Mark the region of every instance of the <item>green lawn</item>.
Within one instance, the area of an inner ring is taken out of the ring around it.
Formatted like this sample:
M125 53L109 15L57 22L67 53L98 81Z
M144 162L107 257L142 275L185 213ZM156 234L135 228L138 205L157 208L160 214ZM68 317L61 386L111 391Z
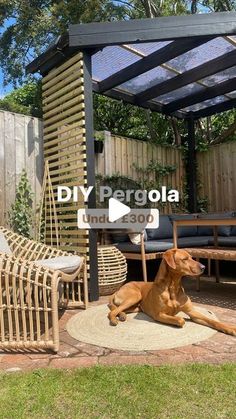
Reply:
M170 366L156 367L146 366L94 367L89 369L67 370L40 370L30 373L0 374L0 418L34 419L61 418L72 419L76 418L87 419L94 418L103 419L107 418L125 419L129 418L164 419L168 418L179 419L191 418L200 419L235 418L236 404L236 364L228 364L216 366L192 364L183 366Z

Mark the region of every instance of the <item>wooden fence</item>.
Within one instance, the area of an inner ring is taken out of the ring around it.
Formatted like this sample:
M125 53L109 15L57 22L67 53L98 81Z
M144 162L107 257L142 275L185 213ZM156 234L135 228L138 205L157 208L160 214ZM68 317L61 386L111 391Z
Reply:
M207 198L208 206L208 211L236 211L236 142L228 142L228 143L212 146L207 152L199 152L197 156L198 166L199 194L200 198Z
M12 204L15 200L16 191L16 187L18 183L23 169L26 170L31 186L34 197L33 205L35 210L40 199L42 178L43 174L43 160L42 137L42 122L37 118L4 111L0 111L0 225L6 225L8 220L8 213Z
M118 136L112 135L108 132L104 133L105 140L103 153L96 155L96 173L105 176L110 176L116 174L127 177L135 181L142 181L144 176L150 185L154 184L165 185L172 189L177 189L183 198L185 175L184 163L182 153L181 151L170 146L155 146L147 142ZM165 166L173 167L173 171L165 176L161 176L156 180L155 170L145 170L151 162L157 163L164 168ZM171 205L167 205L160 211L165 212L172 212Z
M41 188L43 173L43 156L42 121L36 118L4 111L0 111L0 224L7 225L8 212L15 199L16 187L23 169L25 168L35 197L34 202L34 211L40 200ZM104 150L102 154L96 154L96 173L105 176L110 176L117 173L137 181L140 179L140 167L145 169L152 160L164 165L176 166L176 170L163 178L163 183L182 192L184 187L185 171L181 151L170 147L153 146L143 141L111 135L109 132L105 132ZM230 142L211 147L209 151L197 153L198 169L199 191L200 198L207 198L209 211L219 211L236 210L236 142ZM151 182L153 174L149 173L149 179Z

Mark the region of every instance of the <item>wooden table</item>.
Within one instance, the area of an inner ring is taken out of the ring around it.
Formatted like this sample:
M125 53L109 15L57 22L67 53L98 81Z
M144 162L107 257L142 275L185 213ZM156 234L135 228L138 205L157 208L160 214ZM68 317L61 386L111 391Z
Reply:
M200 258L205 258L209 260L213 259L215 260L216 274L216 282L220 282L219 264L219 260L227 260L236 261L236 250L226 249L218 249L218 226L229 226L236 225L236 218L218 219L201 219L198 218L190 220L177 220L173 221L173 239L174 247L177 247L178 241L178 226L212 226L214 233L214 248L210 249L211 248L196 248L186 249L193 257ZM197 289L199 290L200 285L199 278Z

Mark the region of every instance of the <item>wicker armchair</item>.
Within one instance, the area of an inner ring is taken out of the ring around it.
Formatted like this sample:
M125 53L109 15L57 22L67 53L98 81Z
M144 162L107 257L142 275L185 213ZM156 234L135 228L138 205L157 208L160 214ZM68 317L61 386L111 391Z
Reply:
M59 348L58 308L76 307L87 307L88 301L87 272L85 258L81 258L80 266L74 273L68 274L39 265L36 261L42 259L49 259L61 256L69 256L69 253L33 241L0 227L0 231L6 239L13 254L0 253L0 349L51 349L56 352Z

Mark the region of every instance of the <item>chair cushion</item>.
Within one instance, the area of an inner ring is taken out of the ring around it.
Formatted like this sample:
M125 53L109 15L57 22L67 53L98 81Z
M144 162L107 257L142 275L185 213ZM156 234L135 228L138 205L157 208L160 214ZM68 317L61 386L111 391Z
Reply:
M150 241L145 242L145 252L148 253L162 252L167 250L173 247L173 243L172 242L162 241L148 240ZM136 245L129 242L127 243L120 243L115 246L122 252L139 253L141 253L141 247L140 245Z
M121 231L117 232L113 232L111 233L112 243L117 244L115 243L120 243L132 241L130 238L130 234L132 236L136 235L140 235L140 232L130 233L125 232L128 230L124 230L123 232ZM144 241L148 240L147 239L147 233L145 229L144 231ZM141 241L141 238L140 239Z
M1 231L0 234L0 253L5 253L9 255L12 255L12 252L9 246L4 234Z
M223 237L218 237L218 242L219 246L232 247L236 247L236 234L235 236ZM209 241L209 245L214 245L214 238L211 238Z
M160 239L160 240L173 237L173 227L168 215L160 215L159 220L159 228L157 228L147 229L147 236L148 240L156 240Z
M209 242L209 238L210 239L213 237L211 236L190 236L188 237L182 237L178 238L178 246L179 248L190 247L195 247L208 246Z
M46 267L55 270L59 270L67 274L70 274L76 271L79 267L81 263L81 257L80 257L76 255L73 255L69 256L61 256L49 259L45 259L37 260L34 262L38 265Z
M120 243L129 241L129 237L127 233L123 232L112 232L111 235L113 244L114 243Z
M199 219L218 219L216 218L222 219L226 219L234 217L232 212L227 212L225 213L220 213L204 214L200 214L198 215ZM213 235L213 227L203 226L198 226L198 235L200 236L209 235ZM231 226L218 226L218 235L227 237L230 236L231 232Z
M177 230L178 234L178 237L185 237L197 235L197 226L179 226ZM191 214L171 214L169 217L172 222L175 220L193 220L197 218L195 215Z

